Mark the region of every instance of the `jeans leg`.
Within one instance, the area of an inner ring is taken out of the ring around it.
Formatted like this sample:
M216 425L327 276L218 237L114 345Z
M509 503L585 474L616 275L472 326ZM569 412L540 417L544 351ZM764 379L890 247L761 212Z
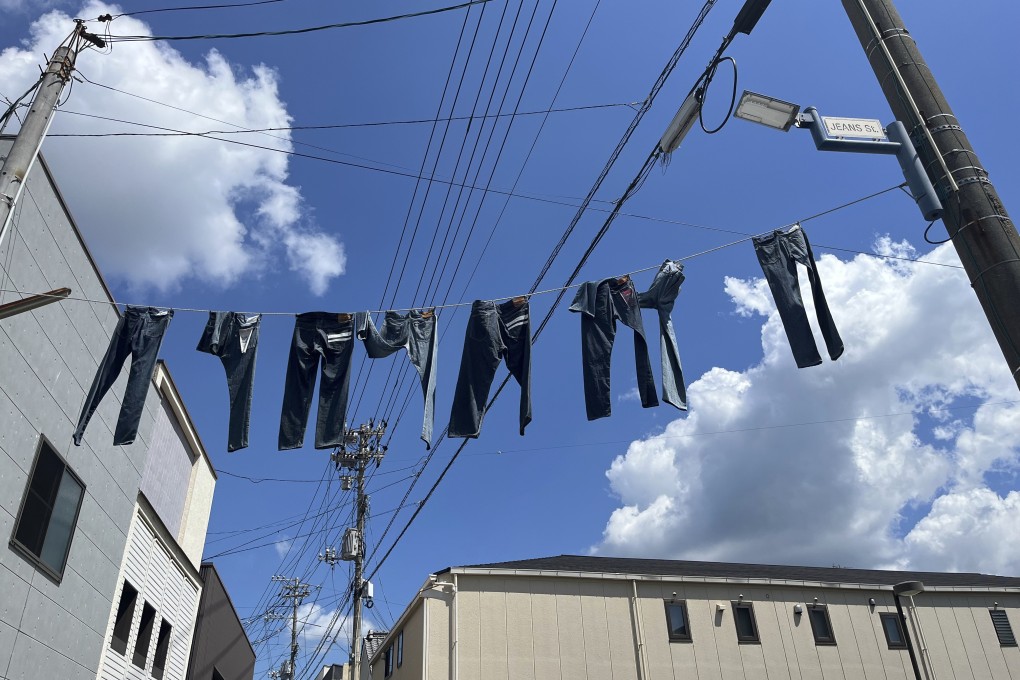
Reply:
M239 332L240 328L236 325L233 333L220 357L226 373L229 397L228 453L247 447L250 421L250 412L252 399L259 328L260 321L253 323L252 333L245 352L241 351Z
M132 363L114 437L114 445L126 445L134 442L163 337L172 317L173 311L169 310L164 314L154 315L147 313L135 327L131 340Z
M321 373L315 440L315 449L329 448L343 444L351 362L354 344L353 322L347 322L342 328L317 331L316 348L323 357ZM340 335L343 339L332 339Z
M502 349L493 302L476 303L467 324L461 363L452 406L448 436L476 438L479 434L489 391L499 363Z
M804 263L808 270L809 279L816 310L816 314L826 347L831 359L836 360L841 356L844 350L844 346L829 309L824 293L811 248L806 235L803 231L801 235L804 241L805 255Z
M127 310L119 320L112 336L106 353L99 366L90 390L82 407L77 426L73 434L73 443L79 447L85 430L98 405L116 380L126 358L131 352L129 325L133 326L138 321L134 312Z
M314 388L315 374L318 364L318 355L314 353L312 346L315 332L314 327L303 323L299 320L296 324L292 341L286 376L278 443L278 450L296 449L302 446Z
M607 286L600 286L596 300L596 313L594 318L585 313L581 315L582 370L587 419L590 421L611 415L610 371L611 355L616 332L612 304Z
M431 449L434 421L435 397L437 378L438 342L439 338L437 315L433 312L430 322L423 325L422 330L425 336L424 343L427 348L424 357L419 356L415 363L421 377L424 400L424 411L421 438L426 444L427 449Z
M504 340L506 365L519 384L521 391L519 409L519 432L522 437L526 427L532 419L531 384L531 356L532 344L529 303L524 303L524 307L516 318L510 319L508 324L504 324L506 336Z

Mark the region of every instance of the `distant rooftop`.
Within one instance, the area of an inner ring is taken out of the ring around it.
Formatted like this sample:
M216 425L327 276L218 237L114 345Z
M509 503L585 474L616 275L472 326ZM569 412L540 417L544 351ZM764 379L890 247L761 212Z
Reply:
M456 569L541 571L698 577L728 579L766 579L848 584L891 585L905 581L918 580L929 586L942 587L1020 588L1020 578L972 573L929 572L878 570L832 567L813 567L671 560L562 555L556 556L504 562L461 566Z
M370 659L374 657L375 654L381 646L388 634L388 631L371 631L366 636L364 642L365 652Z

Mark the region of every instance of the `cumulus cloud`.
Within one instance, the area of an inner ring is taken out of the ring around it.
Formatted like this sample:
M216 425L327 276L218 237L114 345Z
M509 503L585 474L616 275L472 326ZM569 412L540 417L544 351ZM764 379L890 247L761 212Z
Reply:
M169 290L190 279L225 286L285 268L305 281L314 293L322 295L345 268L344 247L336 235L324 232L308 214L299 188L290 184L286 154L193 137L135 137L83 138L51 137L44 146L44 153L55 170L61 189L105 272L135 286ZM200 63L193 63L165 43L118 43L110 54L82 53L76 65L92 81L248 128L289 126L291 118L279 96L277 74L263 63L249 68L232 64L214 49ZM76 84L54 121L51 134L123 131L131 126L77 115L71 112L109 117L186 131L231 128L220 123L86 83ZM16 96L29 86L37 65L68 34L72 19L62 12L53 10L36 21L23 48L8 48L0 54L0 80L7 96ZM128 16L115 20L119 34L151 35L147 25ZM250 135L261 145L289 151L292 147L287 131L273 137ZM117 8L92 1L80 9L79 16L94 17Z
M1015 574L1020 566L1020 494L993 490L988 474L1020 470L1020 405L1016 402L1016 387L962 270L861 255L847 262L826 254L818 261L826 295L847 349L838 361L798 371L766 281L726 278L723 283L738 315L761 318L762 361L744 371L713 367L689 386L691 412L656 435L633 442L606 473L620 506L610 516L594 553L709 560L987 571ZM882 255L914 255L909 245L880 239L874 248ZM950 246L941 246L923 258L943 264L959 264ZM804 287L809 316L815 318L809 290Z
M303 641L302 646L306 649L310 649L319 643L322 638L336 635L338 640L351 640L350 635L353 623L351 617L344 614L335 609L328 609L314 602L310 602L298 606L298 620L300 628L300 635ZM361 625L362 630L361 635L365 636L369 631L383 629L368 616L364 616Z

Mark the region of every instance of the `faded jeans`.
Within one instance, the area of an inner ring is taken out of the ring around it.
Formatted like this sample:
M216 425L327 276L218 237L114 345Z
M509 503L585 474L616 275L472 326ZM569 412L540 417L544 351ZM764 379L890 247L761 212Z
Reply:
M261 315L247 317L236 312L210 312L209 319L197 347L198 351L205 352L219 357L226 373L229 398L228 451L232 452L248 446L250 416Z
M278 445L279 450L296 449L302 446L314 389L316 371L321 363L321 375L314 446L317 450L343 445L351 363L353 352L354 323L352 315L321 312L310 312L297 315L286 375Z
M131 367L114 435L114 445L131 444L135 440L148 389L150 384L163 337L173 315L173 309L167 310L152 307L127 306L113 334L107 351L100 365L84 404L73 437L74 444L79 447L87 425L105 395L118 377L127 357L132 356Z
M448 436L475 438L479 435L489 393L497 369L502 359L521 387L519 420L520 434L524 435L525 427L532 421L530 380L531 370L531 332L529 302L524 298L516 298L501 304L479 300L474 302L467 326L460 370L452 406Z
M785 232L778 230L769 235L752 239L756 253L772 293L789 341L797 366L803 368L817 365L822 363L813 335L802 298L796 267L797 262L804 265L807 269L817 317L830 358L835 361L843 354L844 347L828 307L809 242L803 229L798 225Z
M663 385L662 392L662 400L682 410L687 410L687 399L677 343L671 316L675 301L685 278L682 263L666 259L661 266L648 290L638 295L640 307L656 310L659 324L661 367Z
M436 380L436 365L438 350L437 316L434 310L424 310L411 310L406 314L390 311L385 313L382 331L377 330L368 312L359 312L355 317L358 337L363 340L369 357L374 359L387 357L404 348L409 359L418 372L424 394L424 413L421 438L430 449L433 429Z
M634 345L637 386L643 408L656 407L658 403L636 290L630 276L587 282L580 287L569 309L581 313L582 367L587 419L593 420L611 415L610 367L612 350L616 333L616 321L619 320L634 331Z

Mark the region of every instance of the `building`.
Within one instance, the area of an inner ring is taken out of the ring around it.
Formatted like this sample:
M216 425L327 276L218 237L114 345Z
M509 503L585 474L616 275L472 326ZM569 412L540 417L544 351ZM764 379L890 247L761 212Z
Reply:
M210 563L203 563L200 569L200 575L203 584L187 676L188 680L253 680L256 655L239 617L214 565ZM335 680L341 680L342 676L337 675Z
M118 308L75 224L44 159L39 157L14 212L11 227L0 246L0 289L36 293L69 286L73 297L102 302L62 301L0 320L0 533L7 541L0 554L0 678L15 680L43 677L90 680L100 677L184 677L200 587L197 568L204 542L216 477L164 364L157 367L145 402L137 438L131 445L114 446L112 440L128 373L125 369L98 409L81 446L72 445L72 435L82 405L120 317ZM133 600L124 654L112 651L119 606ZM107 661L132 652L124 675L110 676ZM0 293L0 305L20 298L17 293ZM0 157L10 148L11 138L0 138ZM164 657L165 673L158 671L159 659Z
M565 556L449 568L431 575L370 658L372 680L467 680L534 679L641 680L810 679L1004 679L1020 677L1020 653L1013 630L1020 624L1020 578L956 573L929 573L595 557ZM894 584L922 581L924 592L908 597L918 586L905 586L894 596ZM897 614L897 598L906 616Z

